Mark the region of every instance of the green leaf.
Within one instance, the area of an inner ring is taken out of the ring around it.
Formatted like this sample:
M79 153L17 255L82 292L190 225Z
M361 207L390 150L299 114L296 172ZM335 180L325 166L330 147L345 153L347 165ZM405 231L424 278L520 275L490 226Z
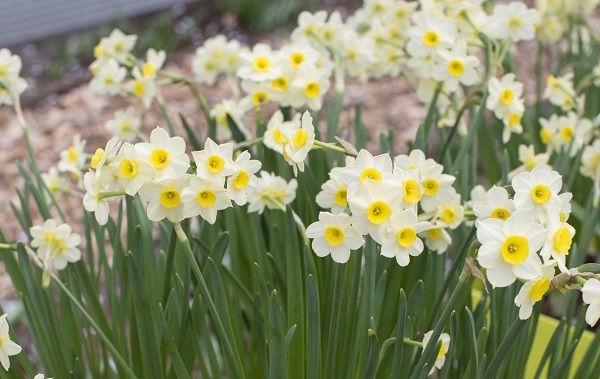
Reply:
M156 332L157 328L152 319L153 312L151 311L146 290L140 268L132 255L128 255L127 260L127 267L129 272L130 286L133 291L131 300L133 304L134 314L137 324L138 330L137 335L139 339L139 344L144 362L142 366L144 377L151 377L160 378L164 377L164 372L161 363Z
M401 377L401 365L402 359L405 324L407 315L407 303L405 294L403 289L400 289L399 296L399 306L397 322L396 329L396 337L392 367L392 378L397 378Z
M379 359L379 341L375 332L371 328L368 331L368 347L366 363L365 371L362 379L371 379L375 378L377 371Z
M238 126L229 113L227 113L227 122L232 134L232 137L235 142L243 142L246 138L244 134L243 134Z
M307 287L306 294L307 301L306 308L306 374L307 378L319 378L320 368L320 341L321 337L320 324L319 297L316 280L313 275L309 275L306 284Z
M509 355L510 350L513 346L513 343L525 325L527 324L528 320L522 320L517 317L512 324L507 334L506 334L499 347L495 352L489 365L484 374L484 378L490 378L494 377L501 363L506 360Z
M269 304L269 340L268 344L269 356L269 378L275 379L287 377L287 349L285 344L284 329L284 323L283 315L278 303L277 290L272 291Z
M162 333L166 341L167 348L169 352L171 358L171 362L177 378L191 378L185 366L175 342L174 338L169 328L168 324L166 320L165 315L161 309L159 312L161 324Z

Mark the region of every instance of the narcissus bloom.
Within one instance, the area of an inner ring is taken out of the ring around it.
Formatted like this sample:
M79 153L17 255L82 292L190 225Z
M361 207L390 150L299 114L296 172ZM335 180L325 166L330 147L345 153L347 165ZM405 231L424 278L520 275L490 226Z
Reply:
M122 91L121 83L127 74L127 70L123 67L120 67L117 61L113 59L110 59L101 66L95 74L94 77L90 83L90 88L95 92L99 94L116 95Z
M350 208L352 212L355 226L362 235L370 234L373 239L380 244L384 243L387 237L387 231L388 223L393 213L401 210L400 205L400 201L402 197L402 191L400 186L393 181L381 182L368 178L361 183L357 194L348 199Z
M589 304L585 317L586 321L590 326L594 326L600 318L600 282L597 278L588 279L581 289L583 296L583 301L587 304Z
M164 63L166 56L165 51L158 51L158 53L155 49L151 48L147 52L147 58L146 62L142 67L142 76L149 78L155 78L158 72L162 67Z
M127 83L125 87L130 94L141 101L146 108L149 108L157 93L157 86L153 77L147 77L143 75L140 69L137 66L132 69L133 80Z
M248 212L258 212L262 215L264 208L285 210L286 205L291 203L295 199L298 183L296 179L291 179L288 183L284 179L273 174L262 171L255 190L248 193L248 201L250 204L248 208Z
M184 217L189 218L199 215L208 222L213 225L216 219L218 211L232 206L231 201L222 185L212 180L196 177L192 177L189 182L189 185L182 190L181 195L181 200L184 205Z
M78 247L81 242L81 238L79 234L71 232L71 227L67 224L58 225L54 219L49 219L45 221L43 226L34 226L30 228L30 233L32 237L31 246L37 248L37 252L38 258L44 263L44 269L48 271L54 269L61 270L65 268L68 262L77 262L81 257L81 253Z
M526 5L520 2L515 1L508 4L499 4L494 7L493 14L489 18L490 22L486 25L485 30L491 37L504 40L510 39L514 42L525 40L530 40L535 38L535 27L539 22L539 12L535 9L528 9Z
M257 185L258 179L255 174L259 171L262 165L260 161L250 159L251 155L248 151L244 151L238 156L234 162L238 169L235 173L228 177L227 182L227 194L236 204L241 206L247 204L247 193L255 190Z
M158 174L155 168L141 156L134 146L128 143L124 143L119 153L119 157L116 161L112 163L112 168L118 179L120 184L128 195L134 196L145 183L153 179Z
M347 189L347 184L342 178L339 167L336 169L332 169L330 173L329 172L330 179L325 182L321 187L321 191L317 194L316 199L317 204L322 208L331 209L331 213L336 214L344 212L348 208Z
M281 75L281 66L278 55L267 45L262 43L258 43L253 47L252 51L244 51L240 53L241 63L237 73L240 78L258 82L259 81L271 80L275 79Z
M158 181L152 181L146 182L139 192L140 197L144 200L148 202L147 211L148 218L152 221L160 221L165 218L174 223L181 222L184 218L184 205L181 199L181 195L183 188L187 186L192 175L184 174L176 178L168 178Z
M438 51L438 64L435 65L433 72L433 78L439 82L443 82L446 91L453 92L459 88L459 84L466 86L470 86L476 83L478 80L477 68L480 63L478 58L473 55L468 55L467 50L466 42L463 40L455 44L451 50L442 50Z
M522 115L524 110L524 106L522 98L523 92L523 83L516 81L514 73L509 73L500 78L500 80L494 77L490 78L488 82L488 89L489 95L486 102L486 108L494 113L499 119L503 119L511 114L517 114Z
M263 139L264 145L273 150L281 154L283 154L284 147L287 142L284 136L281 131L289 123L295 124L299 118L299 114L295 114L293 121L284 121L283 113L278 109L271 117L267 124L267 129L264 134Z
M136 144L135 147L142 157L153 166L157 173L156 179L158 180L169 177L176 177L187 172L190 166L190 161L189 157L186 153L186 144L184 139L177 136L171 137L163 128L157 127L151 132L149 144L145 142Z
M21 347L10 339L9 332L9 326L6 320L7 314L3 314L0 318L0 362L6 371L8 371L10 367L10 363L9 356L17 355L22 351Z
M359 249L364 243L362 235L356 229L352 224L352 219L349 215L342 213L336 215L326 212L319 212L319 221L308 226L306 233L307 237L313 239L312 246L314 251L320 258L331 254L332 259L338 263L345 263L349 260L351 250Z
M438 254L443 254L448 248L452 243L452 239L450 235L445 228L435 226L420 234L423 239L424 237L425 246L432 251L434 251Z
M388 237L385 241L381 249L381 255L390 258L395 257L399 265L404 267L408 265L410 260L410 256L417 256L421 254L424 248L423 241L416 235L431 227L431 223L423 221L419 222L416 212L412 209L406 209L391 218L389 223L388 232Z
M105 124L105 128L114 136L125 142L132 142L140 135L141 125L141 119L139 115L137 115L133 107L129 107L125 110L119 110L115 112L112 119L108 120Z
M421 168L422 184L424 188L423 196L421 200L421 206L425 212L430 212L436 210L441 202L450 202L456 195L456 192L452 186L452 185L456 178L453 175L443 174L443 166L432 160L427 159Z
M489 218L495 218L504 221L516 210L513 200L509 198L508 192L502 187L493 186L486 194L485 199L473 202L473 211L478 220L482 221Z
M572 226L565 222L561 221L560 213L558 208L553 206L548 210L548 214L546 220L546 227L547 229L546 240L540 254L544 261L545 262L552 260L556 261L560 270L563 272L568 272L565 262L570 250L573 240L575 234L575 230Z
M89 212L94 212L96 220L100 225L104 225L107 223L109 214L109 203L110 198L102 198L100 193L110 191L110 187L111 183L108 179L108 175L103 175L99 177L97 173L90 170L90 171L85 174L83 180L86 192L83 199L84 208Z
M514 200L516 208L521 210L535 212L539 217L544 218L549 205L560 206L560 200L558 194L562 186L562 179L559 173L546 166L535 167L531 172L523 172L516 176L512 180L512 185L515 192Z
M392 162L389 154L382 154L374 157L369 151L362 149L358 154L355 161L355 165L350 167L346 167L341 170L341 175L348 185L348 194L352 196L358 193L358 188L363 181L368 178L372 180L381 182L381 181L390 177L392 173Z
M60 153L60 160L57 166L59 171L64 172L69 172L73 178L79 178L81 174L81 171L85 165L86 159L85 152L86 140L82 140L79 134L76 134L73 139L72 144L65 150Z
M402 185L403 192L402 203L402 207L405 208L418 204L422 197L424 189L421 183L422 179L418 168L414 168L408 171L406 171L398 166L394 166L394 176Z
M204 146L204 150L192 152L192 156L196 164L197 176L213 180L221 184L225 183L225 178L238 170L232 159L233 149L233 144L229 143L218 145L211 139L207 138Z
M296 166L300 171L304 171L304 161L314 144L315 136L315 129L313 125L313 119L307 111L303 113L300 128L283 128L282 132L287 142L284 147L284 156L293 167L295 175L297 172Z
M441 346L436 359L434 365L429 373L429 375L433 374L435 368L441 369L445 362L445 355L448 350L450 342L450 336L446 333L442 333L438 339L442 341ZM423 349L425 349L430 342L431 336L434 331L429 331L424 335L422 343L423 343ZM437 341L434 342L437 344Z
M477 259L480 265L487 269L487 278L494 287L505 287L511 284L518 278L525 280L530 280L535 278L541 270L542 263L537 253L544 243L546 232L545 228L535 222L530 212L517 211L504 221L493 218L483 220L477 227L477 238L482 245L479 250Z
M519 308L519 318L523 320L528 319L531 315L534 304L542 299L543 295L547 292L550 287L551 282L554 277L555 270L554 267L556 266L555 262L551 262L545 264L537 277L526 282L521 288L515 299L515 303Z

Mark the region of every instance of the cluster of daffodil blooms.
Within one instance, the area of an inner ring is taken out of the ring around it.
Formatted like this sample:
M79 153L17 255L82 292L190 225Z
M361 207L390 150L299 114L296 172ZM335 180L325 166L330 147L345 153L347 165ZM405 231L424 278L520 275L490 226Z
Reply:
M551 291L580 290L588 307L584 320L593 327L600 318L600 281L595 274L568 267L568 260L576 230L569 222L573 195L564 191L563 177L549 165L553 156L579 157L581 174L594 180L595 206L600 198L600 139L596 139L598 125L585 112L585 88L600 85L600 64L576 85L572 71L548 76L542 97L557 109L549 118L540 118L540 136L542 151L532 142L518 145L519 166L506 174L511 186L473 187L468 203L455 189L456 167L448 169L418 148L392 158L389 154L374 155L365 150L356 151L345 142L340 145L316 140L316 117L333 82L337 100L342 98L347 77L365 81L386 76L403 76L412 84L419 99L439 115L437 125L468 134L466 111L477 104L499 120L503 145L527 130L524 86L514 73L504 73L503 62L518 41L554 42L576 31L581 49L589 49L595 37L584 23L570 30L565 15L576 17L593 11L600 1L538 0L533 9L518 1L486 7L483 0L443 1L371 0L345 20L338 12L301 13L289 43L277 49L260 42L251 48L221 36L208 39L196 51L192 61L193 80L163 70L166 53L149 48L143 60L132 55L137 37L115 30L95 47L90 87L100 95L130 95L135 104L117 112L105 127L115 136L91 156L85 153L86 142L76 135L71 146L60 154L60 163L42 176L51 195L71 191L57 172L66 172L79 182L86 211L92 212L100 226L109 223L111 200L126 195L143 199L148 220L158 222L166 219L175 224L196 216L213 225L220 210L235 206L262 214L265 208L285 211L295 201L299 177L288 181L274 173L260 170L264 163L256 159L252 145L260 143L278 153L297 176L311 166L310 151L325 148L348 155L344 167L334 167L314 200L324 211L306 228L296 219L318 257L330 256L337 263L346 264L353 254L362 254L366 238L378 243L376 251L403 267L426 250L444 255L452 244L452 233L462 225L475 223L479 245L475 258L493 287L507 287L518 281L523 283L515 299L521 320L530 318L535 304ZM159 87L176 83L188 85L196 96L209 124L215 127L214 138L205 138L202 149L189 153L185 139L156 126L146 142L141 131L143 110L156 101L166 114ZM46 285L53 272L81 259L80 236L51 218L31 229L28 253L43 270ZM14 104L21 119L18 98L27 85L19 75L21 60L4 48L0 52L0 104ZM260 124L262 107L270 101L282 106L267 121L262 135L253 136L244 123L245 114L254 110ZM222 75L228 82L233 97L209 105L196 85L213 85ZM0 363L8 370L8 356L18 354L21 348L10 340L4 315L0 319ZM450 342L449 334L438 334L439 352L430 373L443 367ZM423 333L421 342L406 340L426 350L433 332ZM245 140L230 141L239 133Z

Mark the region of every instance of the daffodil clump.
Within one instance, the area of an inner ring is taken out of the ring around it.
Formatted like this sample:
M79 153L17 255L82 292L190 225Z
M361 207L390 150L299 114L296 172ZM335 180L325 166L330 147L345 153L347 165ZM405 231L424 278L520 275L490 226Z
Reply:
M0 233L0 256L22 302L32 343L24 355L15 336L8 334L7 314L0 317L0 361L10 377L32 377L41 369L55 377L347 378L496 377L600 377L600 358L590 330L600 320L600 267L598 257L600 206L600 93L599 36L588 19L600 1L536 1L533 8L522 2L369 0L347 18L337 11L302 12L288 41L276 47L260 42L251 47L221 35L206 39L190 59L191 78L168 71L166 52L149 49L136 57L137 36L115 30L95 46L90 87L100 96L118 96L127 105L104 124L111 137L104 146L91 146L78 134L45 173L38 167L19 100L27 84L20 76L21 59L0 48L0 104L14 106L28 149L30 162L19 167L25 180L18 204L10 204L24 234L13 244ZM379 135L379 151L357 104L353 117L346 117L344 93L348 83L403 79L428 111L413 140L401 146L391 130ZM161 90L172 85L187 86L198 102L204 120L172 119ZM521 59L536 61L535 86L519 75ZM564 303L551 336L542 311ZM145 124L144 113L156 105L166 118L160 126ZM72 196L82 203L82 214L67 212L59 196ZM213 100L204 93L223 83L231 96Z

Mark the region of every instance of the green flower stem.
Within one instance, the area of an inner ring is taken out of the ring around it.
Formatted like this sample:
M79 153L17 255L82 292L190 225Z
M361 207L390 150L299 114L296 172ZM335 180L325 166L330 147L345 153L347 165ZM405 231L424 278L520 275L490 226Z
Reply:
M13 251L17 249L17 248L16 244L0 243L0 249L3 250L9 250Z
M415 341L408 338L404 338L403 343L407 345L421 347L419 348L423 348L423 343L419 341ZM395 341L395 337L392 337L394 340Z
M575 90L576 94L580 94L583 89L593 80L597 79L598 77L592 73L590 73L582 78L578 85L576 86Z
M315 140L313 145L323 148L342 153L349 155L352 155L343 148L334 144L327 143L316 140Z
M236 363L234 367L235 371L231 376L237 378L245 378L245 376L239 357L235 352L216 308L216 307L195 257L186 234L179 223L174 223L174 228L179 242L182 247L194 274L198 282L200 293L206 303L217 333L222 343L225 354L232 363Z
M108 349L111 353L116 362L123 370L129 378L138 378L110 340L94 320L87 312L74 295L56 275L50 274L52 279L57 283L72 302L80 311L84 317L93 327L100 338L105 344Z
M165 277L163 291L162 304L166 304L169 294L171 290L171 278L173 267L175 251L176 240L177 238L176 233L172 232L170 237L168 249L167 254L167 260L166 264Z
M233 95L236 100L239 100L240 96L240 91L237 79L238 78L234 75L228 74L226 77L229 85L231 89Z
M430 341L438 341L449 318L458 300L467 286L468 286L469 280L471 273L467 264L465 264L457 284L452 293L431 335ZM418 362L414 368L410 379L412 379L417 377L424 366L432 357L437 346L435 343L429 343L425 348Z
M262 142L264 138L265 137L257 137L259 138L250 139L239 143L235 145L234 146L233 151L238 150L244 148L249 147Z
M384 342L381 347L379 355L379 365L382 362L388 349L393 346L395 345L397 338L395 337L391 337L384 341ZM414 346L421 348L423 348L423 343L419 341L415 341L406 337L402 340L405 345Z
M157 74L164 77L171 79L173 84L186 81L186 78L180 75L175 74L164 70L158 70Z
M157 95L156 100L157 98L157 102L166 121L171 135L175 135L175 131L170 116L169 116L165 101L164 100L160 95Z
M126 193L123 191L112 191L110 192L101 192L98 194L98 198L101 200L107 198L113 197L120 196L124 195Z
M204 114L208 126L214 123L210 115L210 110L207 103L206 99L203 95L198 89L195 83L189 80L184 80L185 83L190 89L196 98Z

